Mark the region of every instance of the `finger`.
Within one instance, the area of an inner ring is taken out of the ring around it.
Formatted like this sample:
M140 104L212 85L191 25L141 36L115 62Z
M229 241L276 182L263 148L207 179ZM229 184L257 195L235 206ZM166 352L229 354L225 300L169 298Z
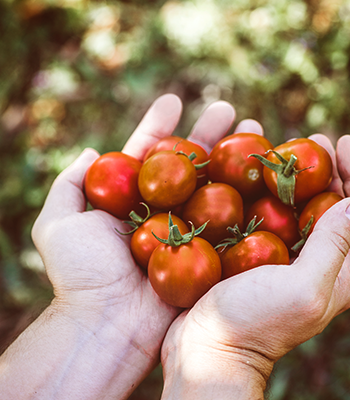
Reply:
M333 167L333 177L332 181L327 190L330 191L335 192L344 197L343 187L342 181L339 175L336 160L336 155L335 150L329 138L322 134L314 134L308 137L314 141L325 149L329 154L331 158Z
M228 103L224 101L217 101L208 106L208 107L200 117L188 137L188 139L200 145L209 153L213 147L219 140L225 136L232 126L236 115L235 109Z
M57 177L52 186L48 195L39 218L42 222L48 218L58 218L58 219L75 212L83 212L86 208L86 202L83 190L83 183L85 174L90 165L99 157L99 153L92 149L85 149L77 159Z
M122 152L143 161L143 157L150 147L160 139L164 137L172 134L178 123L182 112L182 104L180 99L174 94L167 94L158 98L149 109L123 148Z
M255 120L251 119L245 119L240 122L237 126L235 130L235 133L241 133L246 132L251 133L255 133L259 135L264 135L264 133L263 128L261 124Z
M346 196L350 196L350 156L349 158L350 152L350 135L343 135L338 141L336 151L336 157L338 168L339 173L341 178L343 182L343 189Z
M308 279L318 288L324 287L324 293L331 293L336 279L347 255L350 247L350 198L345 198L326 211L316 224L312 233L306 242L304 247L294 265L295 266L300 265L304 279Z

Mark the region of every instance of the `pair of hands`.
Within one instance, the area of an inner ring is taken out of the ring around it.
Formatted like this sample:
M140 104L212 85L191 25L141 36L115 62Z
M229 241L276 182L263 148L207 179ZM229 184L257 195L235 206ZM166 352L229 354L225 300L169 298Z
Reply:
M251 394L262 396L268 378L275 362L294 347L321 332L335 316L350 307L350 258L349 254L350 236L350 199L344 199L329 210L319 222L300 255L290 266L264 266L226 280L213 287L192 309L183 312L162 302L154 292L146 276L135 264L129 249L129 238L116 235L114 228L122 229L122 222L100 210L86 211L86 203L83 192L83 180L86 170L99 155L96 151L87 148L75 162L57 177L32 231L33 240L42 257L55 292L54 304L60 309L72 308L87 327L100 313L107 315L117 342L121 337L143 355L146 366L140 373L139 383L159 362L160 348L165 380L163 398L212 398L215 389L215 396L223 398L234 382L249 382ZM149 147L162 137L172 134L181 116L182 104L175 95L168 94L158 98L148 111L122 151L141 160ZM235 119L235 110L227 102L217 102L206 108L188 137L209 151L230 129ZM334 164L334 177L330 189L346 196L350 196L350 164L347 160L350 149L350 135L339 139L336 152L326 137L320 134L309 137L328 149ZM263 128L255 120L246 120L237 125L236 132L252 132L263 134ZM243 390L240 398L250 398L247 390ZM132 393L130 389L117 398L125 398Z

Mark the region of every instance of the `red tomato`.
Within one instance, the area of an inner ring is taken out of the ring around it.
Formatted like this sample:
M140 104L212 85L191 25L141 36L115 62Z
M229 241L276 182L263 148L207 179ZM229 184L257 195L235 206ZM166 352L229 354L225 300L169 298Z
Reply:
M222 279L225 279L248 270L264 265L279 264L289 264L289 253L287 248L282 240L271 232L261 231L257 231L250 234L235 245L228 247L224 250L219 250L218 249L222 267Z
M169 229L168 225L169 217L167 213L160 213L154 215L147 220L133 233L130 245L131 251L137 264L146 269L147 269L149 259L153 251L160 243L154 236L152 233L153 231L159 238L164 238L168 236ZM181 234L184 234L188 232L187 225L179 218L172 214L173 223L178 226Z
M194 164L201 164L206 162L209 158L207 152L199 145L187 139L182 138L178 136L168 136L161 139L152 146L145 155L144 160L145 161L153 155L158 152L166 150L173 150L174 146L176 146L176 151L181 151L189 156L193 151L197 157L191 162ZM197 170L197 188L206 184L208 180L207 173L207 165L202 168Z
M171 305L183 308L189 308L213 286L220 281L221 275L221 265L219 256L213 247L206 241L198 237L194 237L189 243L174 247L162 243L154 250L149 261L148 270L149 279L155 291L163 301Z
M310 227L306 235L309 236L313 230L316 223L323 214L331 207L343 198L340 195L334 192L324 192L319 194L314 197L308 202L303 210L300 215L299 220L299 228L301 232L304 229L313 215L313 222Z
M300 238L298 226L298 222L295 216L295 212L293 208L282 203L277 197L270 195L257 200L249 209L245 217L245 222L246 226L256 215L259 222L263 217L264 219L256 229L256 231L267 231L273 233L283 240L289 250Z
M293 140L277 146L274 150L288 161L290 160L292 153L297 159L293 167L297 170L307 169L299 173L295 177L295 184L294 205L311 198L317 194L325 190L330 183L332 178L332 161L327 151L311 139L302 138ZM264 177L266 184L271 192L278 197L277 182L277 173L267 167L264 167ZM281 162L273 152L270 152L267 157L268 160L276 164L281 164Z
M175 151L170 150L160 152L155 154L147 160L142 166L139 175L138 184L141 195L146 202L152 206L161 209L168 210L186 201L192 194L196 187L197 175L195 167L186 155L180 154Z
M209 179L213 182L220 182L228 184L236 188L243 198L246 199L257 196L265 190L265 184L263 176L263 165L256 159L252 157L248 158L249 155L253 153L264 155L266 151L274 147L267 139L260 135L252 133L239 133L230 135L224 138L215 145L210 155L210 162L208 166L208 171Z
M99 157L90 167L86 173L84 180L84 188L87 199L93 208L103 210L111 214L120 219L126 220L132 210L138 210L142 211L140 204L142 200L138 187L138 177L142 163L133 157L120 152L109 152Z
M209 220L208 224L200 236L208 241L214 246L227 237L226 226L238 224L239 227L242 227L244 218L243 209L243 201L238 191L231 186L224 183L212 183L204 186L195 191L188 201L184 205L183 209L182 220L187 223L191 221L195 227L199 227Z

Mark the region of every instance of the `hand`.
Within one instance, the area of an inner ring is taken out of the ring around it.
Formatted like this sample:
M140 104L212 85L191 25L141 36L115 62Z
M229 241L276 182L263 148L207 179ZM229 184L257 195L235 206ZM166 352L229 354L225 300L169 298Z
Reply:
M99 356L100 366L107 374L105 378L111 380L111 374L117 367L119 362L126 372L118 378L124 388L123 395L119 392L118 398L126 398L135 387L158 363L161 343L169 326L179 311L161 301L154 291L142 270L136 266L129 249L129 238L118 236L113 228L123 229L121 221L100 210L85 211L86 204L83 192L83 180L86 170L99 155L94 150L88 149L68 168L58 176L51 189L43 209L34 225L32 235L36 246L42 257L54 289L55 298L53 302L56 312L65 314L78 325L99 338L99 346L106 349L111 341L114 347L108 357ZM180 100L174 95L165 95L156 100L124 147L123 152L133 156L141 160L150 146L163 136L170 135L175 128L180 117L182 106ZM206 147L211 146L228 132L235 118L235 111L228 103L220 101L213 104L206 109L198 121L189 137ZM139 358L126 359L124 344L130 347L139 354ZM108 381L100 382L100 386L114 386ZM84 390L90 388L84 379ZM103 326L103 333L95 331ZM101 394L95 398L103 398Z
M299 256L291 266L263 266L225 280L215 286L188 311L181 314L170 327L163 344L161 356L165 380L163 399L210 399L215 398L262 399L267 380L275 362L296 346L321 332L334 317L350 307L350 258L349 254L350 238L350 199L346 198L327 211L317 224ZM311 138L316 140L329 151L336 167L331 188L350 197L350 165L348 158L350 151L350 136L344 136L339 140L336 153L324 135L315 135Z

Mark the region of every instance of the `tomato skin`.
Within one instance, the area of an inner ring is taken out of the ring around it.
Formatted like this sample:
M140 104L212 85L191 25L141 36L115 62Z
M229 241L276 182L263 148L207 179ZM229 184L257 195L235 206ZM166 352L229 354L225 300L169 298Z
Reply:
M271 195L262 198L253 203L246 214L245 219L245 226L252 220L254 216L257 216L257 222L264 218L260 225L256 227L255 231L267 231L273 233L283 240L289 250L300 238L298 226L298 222L293 208L282 203L277 197Z
M169 215L166 213L160 213L152 216L139 227L132 235L130 246L132 254L138 265L146 269L147 269L149 259L153 251L160 243L153 235L152 231L159 237L164 239L168 237L169 231ZM188 232L187 226L181 219L174 215L172 215L173 225L177 225L181 234L184 234Z
M90 166L85 175L84 180L84 188L85 194L92 207L96 209L100 209L109 213L120 219L126 220L132 210L143 211L139 203L143 200L138 189L138 177L142 164L135 158L121 152L110 152L102 155Z
M303 171L296 175L295 193L294 204L297 204L307 200L326 189L330 183L332 178L332 161L327 151L311 139L301 138L279 145L274 150L280 154L288 161L293 153L298 158L294 166L298 170L313 166ZM277 174L269 168L265 167L263 173L266 184L269 189L274 195L278 197L277 188ZM270 152L266 158L276 164L281 164L276 155Z
M236 189L231 186L224 183L212 183L204 186L195 191L188 201L184 204L182 216L182 220L186 222L190 226L187 222L191 221L194 225L197 228L209 220L208 224L204 230L199 236L206 240L214 246L227 237L227 227L237 225L242 228L244 219L243 206L243 201L241 196Z
M259 266L273 264L289 264L289 252L283 241L271 232L261 231L257 231L252 233L235 245L227 248L224 250L219 252L222 268L222 280Z
M197 175L195 167L186 155L178 154L174 151L170 150L156 153L145 162L142 166L139 175L138 184L140 192L145 202L158 209L164 209L168 210L181 204L189 198L196 188Z
M308 237L312 232L316 223L323 214L331 207L339 201L344 198L338 194L334 192L322 192L311 199L306 205L301 213L299 217L299 230L302 231L309 221L312 216L315 218L308 232Z
M240 133L236 134L232 134L224 138L215 145L209 157L211 161L208 166L208 173L209 179L213 182L220 182L228 184L235 187L244 199L255 197L264 191L266 187L263 176L263 166L256 158L247 156L254 153L264 155L266 151L273 148L273 145L263 136L253 133Z
M172 150L176 144L176 151L181 151L188 155L190 155L193 151L197 157L191 162L194 164L201 164L206 162L209 158L208 154L204 148L198 144L194 143L187 139L182 138L178 136L168 136L161 139L152 146L145 155L143 160L144 162L153 155L158 152L166 150ZM202 186L208 182L207 169L207 165L202 168L197 170L197 183L196 187L198 188Z
M167 303L173 306L184 308L190 308L213 286L220 281L221 275L221 264L220 259L216 251L208 242L201 238L195 237L189 243L174 247L164 244L160 244L153 252L149 261L148 270L149 280L158 296Z

